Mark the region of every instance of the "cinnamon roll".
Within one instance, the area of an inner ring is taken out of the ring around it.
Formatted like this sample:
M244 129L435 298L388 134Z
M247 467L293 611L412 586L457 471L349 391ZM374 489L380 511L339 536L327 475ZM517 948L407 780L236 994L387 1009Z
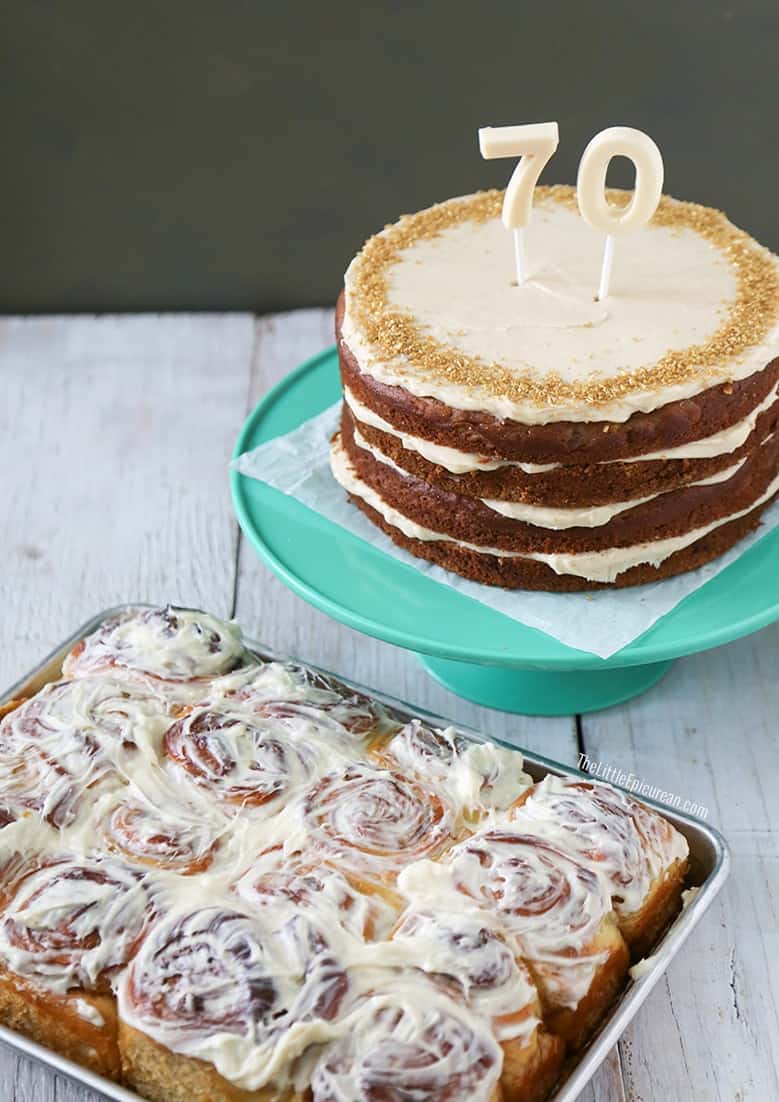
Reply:
M132 788L120 792L105 810L100 823L100 835L102 843L109 852L119 855L132 864L176 872L183 876L191 876L204 872L211 866L220 843L218 830L210 817L199 816L196 808L174 799L170 793L163 807L155 805L141 792Z
M0 828L32 814L58 830L71 825L87 802L86 793L116 780L113 763L101 739L100 731L94 726L81 726L70 705L62 699L71 695L60 685L51 686L4 717L0 725Z
M223 702L231 708L244 709L258 716L282 720L307 721L325 732L360 737L374 733L398 730L400 723L385 706L330 676L290 662L265 662L238 675L234 675L212 682L210 700L218 706Z
M40 745L46 742L57 744L82 736L99 746L102 753L114 761L136 749L139 741L152 739L164 730L170 721L165 698L151 687L111 676L85 677L74 680L66 680L47 685L40 692L5 716L0 724L0 745L24 747L31 742Z
M266 1088L268 1092L247 1097L289 1097L289 1066L305 1048L327 1036L327 1026L336 1016L348 986L347 977L323 932L303 914L291 915L286 907L276 915L269 909L252 915L224 904L172 914L153 926L118 985L121 1054L125 1080L142 1094L151 1098L169 1073L176 1082L198 1081L201 1098L234 1098Z
M149 902L140 877L120 863L105 858L77 861L65 858L49 860L20 877L0 919L0 1022L111 1079L120 1078L117 1017L110 981L127 962L140 940L149 917Z
M599 782L571 780L549 775L521 797L512 815L514 828L528 830L548 838L600 872L608 881L621 932L631 949L639 957L648 951L666 925L681 906L681 892L687 868L688 848L686 840L666 819L620 790Z
M532 783L532 778L524 771L521 753L486 742L475 742L453 728L436 729L415 718L389 738L383 737L374 740L370 755L382 765L442 782L454 796L467 819L479 821L488 811L509 808Z
M79 860L65 857L48 859L19 880L0 917L0 959L13 973L39 981L48 989L62 993L72 990L109 992L112 977L128 960L137 946L150 915L149 898L141 875L122 862L108 857L97 857Z
M322 778L305 796L303 814L312 852L336 864L360 883L381 882L392 885L402 867L422 858L440 854L454 841L454 814L446 795L432 786L394 771L380 769L364 763L355 763Z
M108 620L89 636L77 644L63 663L63 674L70 678L114 670L152 678L169 683L188 683L224 674L252 661L241 640L240 630L234 623L221 621L204 612L168 606L164 608L129 610Z
M340 1039L326 1048L311 1077L311 1102L380 1102L391 1099L395 1102L439 1099L448 1102L501 1102L500 1080L502 1052L487 1024L433 985L396 976L388 990L379 990L359 1000L345 1021Z
M629 962L628 951L616 925L608 887L599 873L538 836L505 830L485 830L459 844L444 857L456 888L498 914L506 930L513 934L537 984L547 1025L576 1048L586 1039L622 985Z
M304 738L292 739L274 723L237 714L197 709L173 723L164 736L164 754L195 785L210 792L217 800L242 807L259 808L286 797L310 783L316 775L323 748Z
M503 1102L533 1102L544 1098L559 1075L565 1051L563 1041L543 1028L539 997L528 970L520 958L519 947L512 936L501 931L493 916L461 909L448 907L443 910L408 910L393 932L393 947L400 945L405 948L407 964L416 964L427 973L447 979L459 986L461 997L473 1012L492 1023L493 1031L503 1050L501 1081Z
M324 929L341 929L359 941L374 941L387 935L397 919L397 911L382 895L362 893L337 869L327 864L311 862L305 855L287 856L280 844L263 853L236 885L237 892L252 909L278 908L280 903L314 916L319 926Z

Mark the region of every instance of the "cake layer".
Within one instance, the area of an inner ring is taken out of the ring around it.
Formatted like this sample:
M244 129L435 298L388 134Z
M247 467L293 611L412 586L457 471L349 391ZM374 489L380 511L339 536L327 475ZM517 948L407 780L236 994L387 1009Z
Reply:
M741 381L723 381L690 398L676 401L648 413L637 412L624 422L594 421L587 423L556 421L545 423L523 423L499 418L485 412L454 409L436 398L418 396L400 386L383 383L365 372L343 337L344 295L340 297L336 310L336 333L342 382L348 393L397 431L490 462L512 461L535 466L553 464L581 465L645 457L702 441L735 427L734 442L755 409L767 402L766 409L776 402L779 379L779 357ZM729 439L714 441L711 447L728 449Z
M779 427L779 402L773 401L770 407L755 415L751 430L745 425L746 438L738 448L709 458L674 458L645 461L617 461L587 465L555 465L529 472L519 465L510 463L491 469L455 473L440 461L456 464L449 456L438 453L447 451L398 434L376 426L377 420L346 391L344 397L347 417L354 421L362 438L403 470L447 492L469 497L509 502L524 502L546 506L599 506L636 497L660 493L724 474L746 457ZM409 444L424 446L424 455Z
M567 553L517 552L459 540L409 519L383 499L381 495L359 478L337 435L331 453L331 465L335 476L361 511L397 544L416 556L427 559L473 580L509 588L522 588L573 592L612 586L622 587L652 582L697 568L726 551L759 524L761 514L779 493L779 476L774 478L760 497L744 511L675 537L645 542L622 548Z
M341 443L358 478L394 509L412 521L457 540L511 552L555 554L607 550L673 538L725 519L753 506L775 479L779 462L779 433L773 436L739 465L726 481L709 481L631 502L617 503L619 508L604 506L593 509L555 509L538 506L516 507L523 512L510 517L481 500L449 494L376 457L375 453L361 446L348 417L343 418Z
M422 400L436 400L448 408L541 427L551 422L622 422L759 373L779 352L779 271L776 258L718 211L663 196L650 225L618 245L610 295L602 302L595 295L604 240L580 218L573 187L535 188L533 217L526 231L529 278L519 287L514 277L512 238L501 223L502 192L486 192L450 200L401 219L367 241L345 275L346 303L342 332L362 371L379 384L397 387ZM615 206L629 201L629 193L610 191L607 198Z
M635 511L637 507L659 499L664 495L653 492L622 500L617 500L597 505L576 503L561 506L484 497L471 499L485 506L493 513L538 527L555 531L574 528L597 528L607 524L621 514ZM352 423L351 433L357 450L369 452L378 463L391 467L402 476L407 476L408 472L398 465L378 448L366 440L358 427ZM677 497L683 489L729 482L748 460L743 458L720 472L677 489ZM343 410L343 421L348 424L351 419L348 411ZM435 483L430 483L431 488L441 490Z

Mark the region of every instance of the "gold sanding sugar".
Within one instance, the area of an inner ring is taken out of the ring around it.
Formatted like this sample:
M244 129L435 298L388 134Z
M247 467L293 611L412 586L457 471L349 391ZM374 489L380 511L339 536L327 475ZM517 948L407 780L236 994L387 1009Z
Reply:
M663 196L651 224L692 229L722 251L736 273L737 292L725 322L706 342L666 353L658 362L602 380L566 381L553 372L540 379L463 353L420 332L412 315L388 306L387 272L403 251L418 241L434 238L450 227L469 221L479 223L500 217L504 192L491 189L463 199L449 200L415 214L405 215L366 242L355 263L348 299L351 320L378 356L400 361L398 371L471 388L483 388L496 397L545 406L575 402L598 407L633 392L670 387L688 382L707 366L715 377L727 377L728 363L761 341L776 323L779 306L779 278L773 256L715 209ZM572 186L536 187L535 198L539 206L557 203L576 209L576 192ZM608 188L607 199L618 206L630 202L631 192Z

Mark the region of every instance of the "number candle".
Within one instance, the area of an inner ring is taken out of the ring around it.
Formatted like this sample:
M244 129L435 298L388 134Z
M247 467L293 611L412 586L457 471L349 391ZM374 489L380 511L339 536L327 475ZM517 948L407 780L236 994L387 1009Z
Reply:
M597 297L600 301L608 296L614 255L614 237L640 229L651 220L657 208L662 190L664 170L662 156L655 142L646 134L636 129L625 127L611 127L597 134L586 147L579 165L577 180L577 201L582 218L590 226L606 234L600 280ZM636 175L633 197L625 208L610 206L605 193L606 177L611 158L622 155L633 161Z
M517 283L521 286L527 279L527 268L525 254L524 229L528 224L532 208L533 193L541 173L557 148L559 140L558 126L556 122L502 127L498 128L488 127L479 129L479 142L481 155L486 159L520 156L520 160L511 177L506 190L502 211L502 219L505 226L513 231Z

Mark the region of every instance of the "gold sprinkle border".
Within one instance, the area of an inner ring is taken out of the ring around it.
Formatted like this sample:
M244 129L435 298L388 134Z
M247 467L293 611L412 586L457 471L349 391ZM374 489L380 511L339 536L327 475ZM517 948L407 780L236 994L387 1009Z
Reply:
M554 371L540 379L463 353L420 332L412 315L388 306L387 272L405 250L418 241L435 238L449 228L467 221L479 223L500 217L504 192L490 189L462 199L449 200L413 214L405 215L368 240L358 255L350 279L348 306L351 320L376 354L389 360L405 359L397 368L399 375L417 374L431 381L486 389L492 396L545 406L576 402L598 407L637 391L664 388L691 381L701 368L713 368L714 377L727 377L729 362L761 341L775 324L779 310L779 275L774 257L746 233L731 224L722 211L663 195L652 221L653 225L691 228L721 250L735 271L738 289L729 317L707 342L669 351L656 363L603 380L565 381ZM534 197L539 205L558 203L576 209L576 191L571 185L537 186ZM620 206L629 201L631 192L608 188L608 200Z

